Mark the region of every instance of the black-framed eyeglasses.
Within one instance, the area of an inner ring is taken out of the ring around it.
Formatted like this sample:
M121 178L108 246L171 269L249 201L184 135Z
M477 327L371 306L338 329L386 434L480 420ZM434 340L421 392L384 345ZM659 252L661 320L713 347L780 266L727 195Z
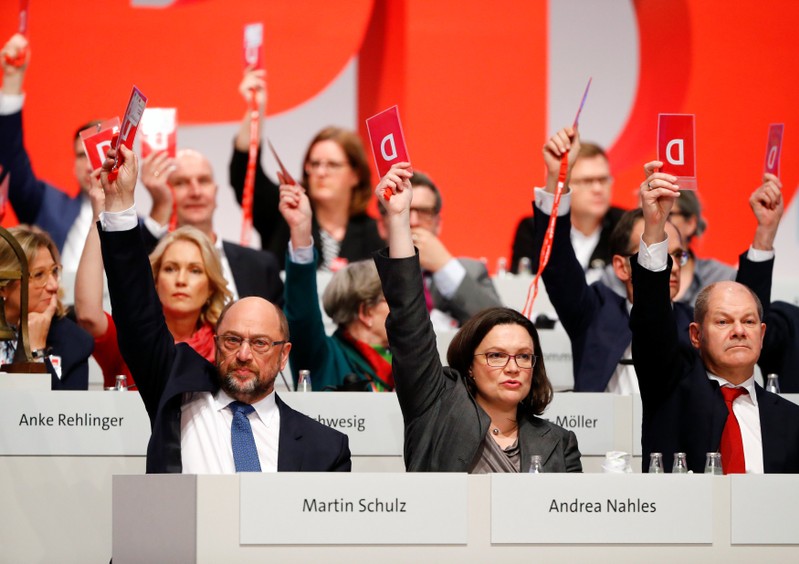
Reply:
M536 362L537 356L531 353L521 353L513 355L503 352L488 352L486 353L477 353L473 356L485 356L486 364L491 367L506 367L512 357L519 369L532 369Z
M34 287L41 288L46 286L49 280L50 276L52 276L58 284L61 272L61 267L57 265L53 265L52 267L38 269L30 272L29 277L29 284L33 285Z
M680 266L684 266L687 264L689 257L689 253L684 250L680 250L670 253L670 254L675 263L679 264Z
M438 214L435 207L411 207L409 211L411 213L416 213L421 220L430 221L434 220Z
M229 353L233 353L239 350L244 343L247 343L252 351L259 354L267 354L274 346L286 344L287 340L273 341L263 337L245 338L235 334L226 333L228 334L217 335L214 337L219 349Z
M693 215L688 212L679 210L674 210L669 213L669 218L676 216L682 217L686 219L688 219Z

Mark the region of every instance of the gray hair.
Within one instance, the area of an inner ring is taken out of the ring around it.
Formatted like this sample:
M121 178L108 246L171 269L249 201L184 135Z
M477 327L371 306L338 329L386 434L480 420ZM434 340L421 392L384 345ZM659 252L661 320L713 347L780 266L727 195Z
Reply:
M324 292L322 299L324 309L328 316L339 326L346 326L358 318L359 310L361 305L372 306L383 300L381 283L373 260L364 260L351 263L334 274Z

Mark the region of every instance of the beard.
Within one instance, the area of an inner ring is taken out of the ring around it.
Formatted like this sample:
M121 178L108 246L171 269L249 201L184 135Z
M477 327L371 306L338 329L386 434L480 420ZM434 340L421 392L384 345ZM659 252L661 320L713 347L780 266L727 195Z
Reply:
M226 366L219 366L221 388L230 396L238 400L250 403L257 401L268 395L272 391L276 374L269 375L269 368L265 365L262 369L253 362L247 363L241 363L235 359ZM240 379L235 372L242 369L250 371L252 376L244 381Z

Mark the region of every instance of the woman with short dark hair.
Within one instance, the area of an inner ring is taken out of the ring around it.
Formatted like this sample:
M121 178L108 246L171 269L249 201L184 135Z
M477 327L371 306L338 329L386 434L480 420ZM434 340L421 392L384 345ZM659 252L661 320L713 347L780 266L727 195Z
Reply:
M552 387L547 377L537 332L532 323L518 312L505 308L491 308L479 313L465 323L450 345L447 356L450 367L441 367L435 337L426 307L418 256L414 248L409 221L411 197L410 165L403 163L394 166L378 185L376 195L387 211L386 218L389 229L389 250L378 253L375 258L390 311L386 324L389 343L392 354L395 385L405 423L405 464L408 471L447 471L476 473L528 471L534 456L539 456L543 472L582 472L580 455L575 434L539 417L552 399ZM387 200L383 199L389 187L395 193Z

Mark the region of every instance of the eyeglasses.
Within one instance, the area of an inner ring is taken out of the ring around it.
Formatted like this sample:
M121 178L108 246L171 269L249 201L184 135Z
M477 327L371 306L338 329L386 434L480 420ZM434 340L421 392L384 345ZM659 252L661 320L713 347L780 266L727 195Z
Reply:
M536 355L529 353L521 353L514 355L502 352L489 352L485 353L477 353L473 356L485 356L486 364L491 367L500 367L504 368L507 365L511 358L513 358L518 368L523 369L530 369L535 365L537 357Z
M55 264L53 267L38 269L29 273L29 283L37 288L42 288L46 286L51 276L58 282L60 277L61 267Z
M238 351L244 343L247 343L252 351L258 354L266 354L276 345L282 345L288 342L284 340L278 341L270 341L266 338L260 337L249 339L233 334L215 335L215 340L219 349L229 353L233 353Z
M306 169L310 172L317 173L323 167L332 173L340 172L345 166L349 166L349 162L331 161L325 161L311 160L306 163Z
M688 219L693 215L685 211L675 210L676 211L671 211L669 214L669 218L671 218L677 216L682 217L686 219Z
M418 215L420 220L427 221L431 221L435 219L438 213L434 207L411 207L409 211Z
M613 181L613 177L609 175L605 175L603 176L592 177L576 178L572 178L569 183L572 187L580 188L591 186L598 182L601 186L607 186Z
M687 264L689 257L689 253L684 250L678 250L670 254L675 263L677 263L681 266L685 266Z

